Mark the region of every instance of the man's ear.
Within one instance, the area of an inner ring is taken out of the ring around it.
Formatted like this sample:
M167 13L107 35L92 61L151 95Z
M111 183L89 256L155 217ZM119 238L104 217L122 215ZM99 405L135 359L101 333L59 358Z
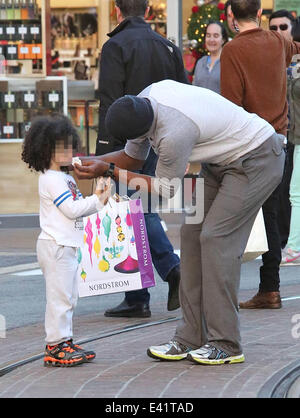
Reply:
M120 23L124 20L124 18L120 9L118 6L115 6L116 13L117 17L117 22Z
M150 8L149 6L148 6L145 12L144 17L145 21L147 19L149 14Z
M260 19L262 15L263 9L262 8L258 10L257 14L257 18Z

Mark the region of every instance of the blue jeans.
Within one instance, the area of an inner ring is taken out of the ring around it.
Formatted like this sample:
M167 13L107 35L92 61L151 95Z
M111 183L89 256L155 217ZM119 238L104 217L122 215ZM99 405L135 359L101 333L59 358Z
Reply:
M178 266L180 263L179 257L174 253L174 249L167 236L161 224L161 220L157 213L152 213L150 202L148 205L148 213L145 213L145 220L152 261L154 266L161 278L165 281L168 275L174 267ZM150 299L150 294L147 288L140 290L125 292L125 298L129 304L144 303L149 303ZM142 169L138 173L153 176L155 176L155 172L157 161L157 157L153 150L151 149L148 157ZM128 195L132 195L133 191L128 193ZM151 201L150 195L147 202Z

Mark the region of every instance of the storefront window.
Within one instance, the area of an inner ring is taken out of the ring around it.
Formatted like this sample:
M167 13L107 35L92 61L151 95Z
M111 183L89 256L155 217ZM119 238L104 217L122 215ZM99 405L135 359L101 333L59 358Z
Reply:
M166 0L164 1L158 0L154 0L149 2L150 9L148 18L148 22L150 23L153 30L154 30L161 35L165 37L167 36L167 4Z
M63 40L67 40L74 39L78 42L91 41L91 37L96 38L94 35L98 32L98 17L96 8L90 8L88 9L52 9L51 14L51 24L53 44L57 47L61 46ZM63 44L62 47L70 47L70 44ZM96 44L91 43L94 48Z
M52 52L52 71L61 75L67 75L69 79L79 79L84 80L92 77L92 70L96 63L95 56L98 46L98 14L96 8L79 8L75 9L67 8L65 9L51 8L51 30Z

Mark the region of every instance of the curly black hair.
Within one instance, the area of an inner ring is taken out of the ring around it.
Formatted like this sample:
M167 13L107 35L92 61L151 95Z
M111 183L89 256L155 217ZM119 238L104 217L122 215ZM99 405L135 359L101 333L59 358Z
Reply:
M80 139L77 131L68 117L60 114L53 114L50 116L40 116L33 119L31 126L25 137L21 156L23 161L28 164L29 168L39 172L39 171L43 172L50 168L51 159L54 153L57 141L64 141L66 145L72 139L72 150L78 150Z

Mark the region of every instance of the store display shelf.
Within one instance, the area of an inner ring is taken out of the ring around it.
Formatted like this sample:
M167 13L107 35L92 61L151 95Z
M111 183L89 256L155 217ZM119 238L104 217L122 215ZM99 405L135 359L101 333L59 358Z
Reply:
M59 73L68 73L73 74L74 71L73 68L69 67L61 67L57 69L52 69L52 73L54 74Z
M23 63L29 61L29 59L27 60L11 60L7 59L5 62L6 65L9 66L15 66L19 63ZM40 60L40 61L43 59L38 58L34 60ZM9 76L13 75L15 74L9 74ZM39 75L39 73L35 74L38 75ZM19 77L21 76L18 73Z
M10 73L5 76L7 76L12 79L18 80L19 79L22 77L23 77L29 80L35 79L40 78L38 79L42 79L46 78L41 74L39 73L25 74L27 75L21 74L16 74ZM0 76L0 80L1 82L1 78Z
M0 144L7 144L18 143L22 143L23 141L23 139L21 138L13 138L11 139L0 139Z
M48 76L44 78L36 77L32 79L28 77L15 79L11 77L0 77L0 148L5 144L15 144L22 143L24 137L30 126L31 120L38 115L47 115L53 112L59 112L68 115L68 102L67 81L67 77L52 77Z
M42 78L46 76L46 58L47 54L46 31L46 0L29 0L25 2L20 0L0 0L1 4L0 9L0 54L5 61L2 65L4 71L4 75L15 79L20 78L35 78L40 77ZM10 69L14 66L14 70Z
M4 19L0 18L0 22L3 23L20 23L18 22L25 23L36 23L40 22L40 15L39 17L28 19Z
M147 20L147 23L151 24L152 23L167 23L167 20L166 19L158 20L160 19L157 19L153 20Z
M76 108L83 108L81 107L85 106L86 100L78 101L69 100L69 107ZM92 103L88 105L90 106L89 107L98 109L99 105L98 103Z
M88 61L96 59L92 56L88 56L90 57L61 57L59 58L59 62L69 61L70 62L75 61L79 61L86 60Z

